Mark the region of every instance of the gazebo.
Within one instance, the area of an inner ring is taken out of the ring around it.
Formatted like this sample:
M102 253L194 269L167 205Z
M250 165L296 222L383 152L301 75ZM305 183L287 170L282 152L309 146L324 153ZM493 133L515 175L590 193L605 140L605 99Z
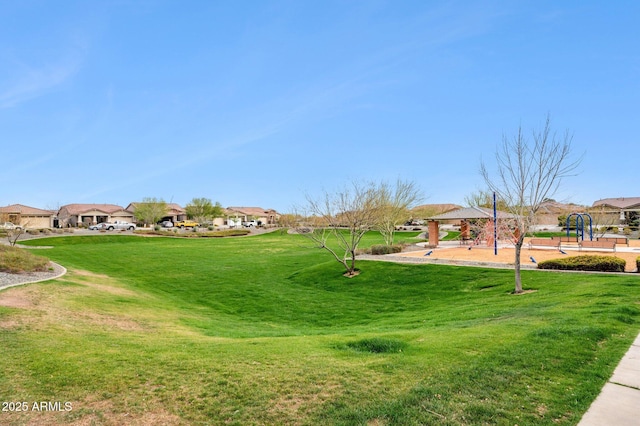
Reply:
M438 246L439 240L439 222L446 220L460 220L461 224L461 239L464 241L471 239L470 232L469 220L485 219L492 223L494 219L494 211L488 208L478 207L467 207L448 212L428 218L429 246L434 247ZM517 215L501 211L496 211L496 217L498 220L503 219L514 219Z

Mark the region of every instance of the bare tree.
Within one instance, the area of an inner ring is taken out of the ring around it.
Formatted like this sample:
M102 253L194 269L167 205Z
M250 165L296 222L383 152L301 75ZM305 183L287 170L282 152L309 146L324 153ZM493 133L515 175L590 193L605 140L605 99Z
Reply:
M378 199L378 215L376 227L384 238L385 244L389 246L393 245L396 226L410 217L409 209L415 205L422 197L421 192L414 182L397 180L394 187L384 181L375 189Z
M478 190L478 191L467 195L463 198L468 207L474 207L493 208L493 196L492 192L483 190ZM503 211L508 210L507 205L504 200L500 199L496 200L497 209Z
M522 293L520 263L521 251L525 236L535 223L535 216L542 202L555 194L563 178L573 174L582 159L571 160L572 148L572 136L567 130L561 137L552 131L550 117L548 114L542 130L533 130L530 139L525 136L521 126L514 137L510 138L503 136L503 141L496 154L497 177L493 177L489 172L484 162L481 162L480 172L485 182L491 191L495 191L499 198L505 201L507 210L516 216L514 220L517 238L515 242L515 293Z
M379 198L375 185L353 182L351 185L336 193L329 193L325 191L323 195L317 199L307 196L307 204L301 214L308 219L303 223L299 223L296 227L297 232L310 239L316 248L327 250L346 270L345 275L351 277L357 275L356 262L356 254L360 241L367 231L374 229L378 218Z

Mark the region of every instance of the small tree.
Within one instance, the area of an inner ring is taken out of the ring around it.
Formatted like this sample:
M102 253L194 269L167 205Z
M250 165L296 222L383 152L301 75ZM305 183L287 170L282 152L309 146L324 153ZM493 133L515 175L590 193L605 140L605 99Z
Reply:
M379 215L379 206L380 200L375 185L353 182L351 185L336 193L325 192L320 198L316 199L307 196L307 204L303 216L307 218L304 223L299 223L296 227L297 232L311 240L316 248L327 250L346 270L345 275L351 277L357 275L356 262L356 253L361 240L365 233L376 226Z
M385 182L381 183L374 191L377 193L378 215L376 227L382 235L387 246L393 245L396 226L405 222L410 215L409 209L422 198L421 193L414 182L397 180L395 186L393 186Z
M479 190L478 191L467 195L464 198L466 205L470 207L480 207L493 209L493 193L489 191ZM508 211L508 207L505 201L501 199L496 199L496 206L497 210L504 211Z
M535 223L535 216L542 202L555 194L563 178L571 175L579 165L580 160L572 161L570 157L572 150L571 143L572 137L567 131L560 138L551 130L551 117L547 116L543 130L532 131L531 140L525 136L522 127L518 128L517 134L510 139L503 135L503 143L496 153L497 178L490 174L484 162L481 162L480 172L489 189L496 192L500 199L504 200L508 211L513 214L518 237L515 242L515 293L522 293L520 264L521 250L526 234Z
M163 199L161 199L146 197L140 203L136 203L134 215L137 221L145 224L145 225L149 224L153 225L166 216L168 211L167 204Z
M201 223L216 217L221 217L223 213L223 209L220 203L216 201L215 206L210 199L204 198L193 198L189 204L188 203L185 209L188 217L196 221Z

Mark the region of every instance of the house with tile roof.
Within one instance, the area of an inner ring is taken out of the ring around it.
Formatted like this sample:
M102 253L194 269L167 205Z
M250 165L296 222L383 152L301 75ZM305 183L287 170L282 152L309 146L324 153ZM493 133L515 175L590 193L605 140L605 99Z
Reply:
M626 223L630 216L636 216L640 215L640 197L622 197L618 198L608 198L595 201L590 210L602 214L617 215L620 223Z
M25 228L50 228L54 226L54 220L56 215L55 211L41 209L20 204L15 204L4 207L0 207L0 222L10 222Z
M266 209L259 207L226 207L226 213L227 217L235 222L239 221L243 222L251 220L259 221L265 225L275 225L280 217L279 213L272 209Z
M98 223L111 222L117 220L129 222L134 222L134 217L132 213L117 205L109 204L69 204L61 207L58 212L59 227L68 227L87 226Z
M187 214L185 209L179 205L175 203L166 203L166 212L161 221L170 221L173 223L187 219ZM132 202L127 206L126 210L130 212L135 216L135 211L137 206L144 203L140 202Z

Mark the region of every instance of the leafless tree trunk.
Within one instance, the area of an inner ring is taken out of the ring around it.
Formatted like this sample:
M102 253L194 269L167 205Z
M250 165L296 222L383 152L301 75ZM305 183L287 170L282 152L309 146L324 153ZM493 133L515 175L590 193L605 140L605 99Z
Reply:
M357 275L356 262L356 253L361 240L365 233L375 227L378 216L379 204L376 187L372 184L361 184L354 181L350 186L334 194L325 192L322 197L315 199L307 196L307 206L303 209L302 216L307 218L307 223L299 223L296 227L297 232L311 240L316 248L327 250L346 270L345 275L350 277Z
M414 182L397 180L394 188L386 182L381 183L376 189L379 207L379 212L376 227L384 238L385 244L389 246L393 245L396 226L407 219L409 215L409 209L422 198L421 193Z
M532 130L531 139L527 139L520 125L515 136L511 138L503 137L503 141L495 156L497 177L491 175L484 162L481 162L480 172L489 189L496 192L500 199L506 202L508 211L515 215L515 225L519 235L515 243L515 293L522 293L520 262L521 251L525 236L535 223L535 215L544 199L553 197L563 178L573 174L582 159L571 160L572 148L572 135L567 131L561 137L551 130L551 116L547 115L544 127L540 131Z

